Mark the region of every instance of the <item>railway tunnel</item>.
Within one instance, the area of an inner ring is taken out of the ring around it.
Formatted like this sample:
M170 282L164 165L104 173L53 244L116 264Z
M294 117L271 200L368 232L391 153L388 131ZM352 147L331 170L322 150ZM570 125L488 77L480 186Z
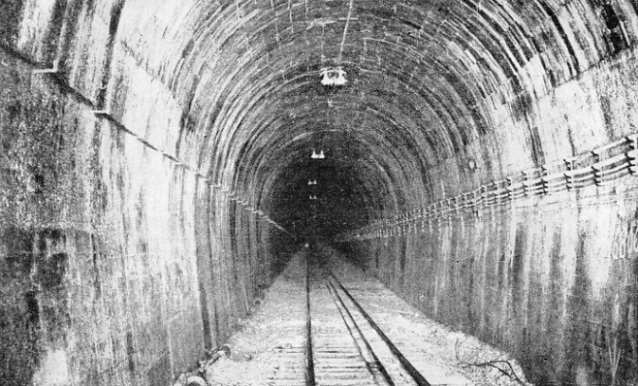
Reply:
M0 2L0 366L4 385L169 385L209 350L224 343L303 243L329 243L431 319L502 349L518 360L528 380L537 384L630 385L638 383L638 243L637 200L638 4L633 0L268 0L8 0Z

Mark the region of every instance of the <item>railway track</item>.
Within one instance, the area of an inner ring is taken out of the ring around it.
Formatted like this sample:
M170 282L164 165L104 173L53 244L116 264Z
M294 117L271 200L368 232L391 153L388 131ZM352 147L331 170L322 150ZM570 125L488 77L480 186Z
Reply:
M282 371L278 371L269 384L279 386L368 386L372 385L395 386L427 386L431 385L401 352L399 348L392 342L346 287L330 271L329 267L317 259L306 259L313 262L305 266L306 270L304 287L306 292L306 323L304 331L296 330L296 334L305 334L305 347L287 347L277 353L281 361Z

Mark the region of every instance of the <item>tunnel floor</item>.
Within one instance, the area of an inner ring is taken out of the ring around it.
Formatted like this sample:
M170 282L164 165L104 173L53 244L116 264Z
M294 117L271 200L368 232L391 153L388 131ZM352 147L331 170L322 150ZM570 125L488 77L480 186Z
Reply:
M368 275L353 265L341 254L325 246L320 246L313 250L303 249L294 255L280 276L269 289L251 317L240 322L241 328L229 341L230 355L223 355L207 366L204 377L210 385L441 385L525 385L519 365L504 353L465 334L453 331L429 319L396 295L375 278Z

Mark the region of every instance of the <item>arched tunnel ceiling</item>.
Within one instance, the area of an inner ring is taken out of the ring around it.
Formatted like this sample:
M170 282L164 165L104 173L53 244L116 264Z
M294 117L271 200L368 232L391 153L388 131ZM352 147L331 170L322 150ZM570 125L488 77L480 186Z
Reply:
M197 165L217 183L243 193L259 206L268 205L268 195L284 174L304 167L312 149L325 148L335 165L367 175L355 182L364 185L359 192L370 207L377 207L379 194L387 195L382 208L429 198L401 196L421 191L408 186L428 186L427 170L459 154L479 151L471 145L491 129L491 117L486 100L501 91L516 96L538 97L553 87L572 78L618 49L595 31L612 27L624 10L605 1L490 0L367 1L361 0L282 1L270 0L202 1L182 2L168 13L169 2L149 9L142 0L130 0L125 4L120 41L132 49L147 71L161 78L172 90L187 111L180 148L181 157ZM347 84L341 88L320 85L321 70L341 66L346 72ZM524 70L532 61L543 68L543 79L534 79Z

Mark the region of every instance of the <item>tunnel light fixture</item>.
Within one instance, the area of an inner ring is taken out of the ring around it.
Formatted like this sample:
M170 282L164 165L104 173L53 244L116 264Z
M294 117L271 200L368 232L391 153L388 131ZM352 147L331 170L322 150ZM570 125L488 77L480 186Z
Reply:
M321 80L321 84L325 86L341 86L346 85L347 81L345 77L346 73L341 67L337 67L333 68L328 68L322 69L321 74L322 79Z
M313 185L317 185L317 180L309 180L308 183L309 186Z
M311 159L325 159L325 155L323 150L319 150L321 151L318 153L313 149L311 157Z
M309 198L311 200L317 200L317 196L315 195L310 195Z

